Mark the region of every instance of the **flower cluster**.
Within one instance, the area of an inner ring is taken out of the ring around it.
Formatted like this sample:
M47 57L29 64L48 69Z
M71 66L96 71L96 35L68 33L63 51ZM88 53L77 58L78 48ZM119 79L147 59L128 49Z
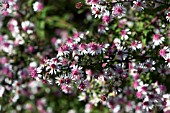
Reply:
M0 0L0 55L0 112L9 112L13 113L24 112L35 112L50 113L61 112L65 113L82 112L89 113L94 111L99 112L98 108L103 112L122 113L126 112L137 113L161 112L170 113L170 89L169 85L170 77L170 25L168 24L170 20L170 11L169 7L170 3L166 0L154 0L150 1L144 0L85 0L85 3L65 0L60 1L50 0L41 1L33 0L29 1L9 0ZM79 9L78 14L75 9ZM71 8L72 6L76 6L76 8ZM81 106L85 109L80 109Z
M134 49L126 47L126 44L121 43L120 39L116 38L113 40L112 44L97 44L94 42L87 44L82 43L78 45L76 40L74 40L75 36L69 37L65 44L61 46L58 50L56 57L51 59L45 59L43 64L39 65L41 66L37 68L37 74L36 79L40 80L45 81L50 84L57 84L61 89L65 93L72 93L77 89L83 92L79 97L80 100L83 101L88 99L90 104L96 105L101 101L103 105L107 105L113 112L117 112L123 109L123 102L126 101L130 108L126 108L125 111L128 112L137 109L139 110L138 106L141 105L140 111L146 110L147 112L152 110L156 106L162 108L166 108L166 99L163 98L165 90L166 89L164 85L158 85L158 83L148 84L144 84L142 80L143 77L150 73L156 73L156 62L158 65L159 61L153 60L151 56L142 62L136 57L130 55L134 50L147 51L141 46ZM158 68L157 74L166 75L170 75L169 64L166 64L167 61L164 62L165 65L161 65ZM135 108L135 101L131 100L131 101L127 100L128 96L133 96L143 100L136 104L137 105ZM164 47L165 49L160 50L163 56L167 56L168 54L169 47ZM129 81L131 77L128 76L131 75L132 77L132 83L133 87L127 86L125 82ZM121 104L116 105L112 103L120 103L118 102L111 102L121 100ZM101 90L99 92L94 90L96 88ZM85 37L81 39L87 39L88 36ZM136 42L131 42L138 44L137 40ZM98 61L94 60L98 58ZM123 96L125 98L122 100ZM136 95L132 94L136 93ZM132 108L129 106L133 106ZM104 101L101 100L104 99ZM152 99L152 101L149 100Z

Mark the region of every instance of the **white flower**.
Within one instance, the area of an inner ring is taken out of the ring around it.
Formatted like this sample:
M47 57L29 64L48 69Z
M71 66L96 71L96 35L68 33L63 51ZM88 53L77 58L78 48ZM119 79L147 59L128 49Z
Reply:
M155 61L149 58L149 59L146 60L145 65L147 70L150 71L148 70L152 71L156 69L154 66L156 63Z
M58 73L56 72L60 72L59 66L55 63L54 62L50 62L49 64L50 65L46 67L46 70L50 72L48 73L52 75Z
M166 63L167 63L167 65L170 69L170 53L167 53L164 58Z
M87 93L83 92L78 96L79 100L79 101L83 101L86 100L86 94Z
M88 49L87 49L89 54L94 55L96 55L101 54L102 50L102 47L100 45L93 42L88 44Z
M28 85L28 87L32 90L30 91L34 94L37 94L38 92L38 87L41 87L42 86L42 82L35 81L31 81Z
M158 46L158 45L162 44L162 43L165 39L165 37L164 37L159 34L154 34L153 36L153 40L154 46Z
M23 38L20 34L16 34L14 44L17 45L23 45L25 42Z
M82 43L79 45L78 49L79 47L78 51L79 49L79 53L80 55L87 54L88 53L87 49L87 45Z
M118 103L112 110L113 113L118 113L121 109L121 107Z
M143 6L144 6L144 2L140 0L136 0L138 1L133 1L133 8L134 8L138 11L140 11L144 9Z
M40 2L36 1L33 5L33 8L35 12L40 12L43 8L43 4Z
M141 45L143 44L139 41L134 40L133 42L132 40L131 46L132 50L135 50L136 52L136 49L141 49L143 45Z
M104 34L102 33L106 33L107 30L108 32L109 28L107 25L101 24L100 26L99 24L98 31L98 32Z
M126 30L122 30L121 33L121 40L126 40L130 37L128 35L132 34L131 33L129 30L131 29L124 29Z
M164 112L166 112L170 110L170 94L164 94L163 97L163 101L165 99L166 100L166 104L163 109Z
M167 65L162 66L161 64L159 68L158 69L158 73L159 71L160 75L166 75L170 74L168 71L169 67L168 69Z
M114 39L114 43L118 48L120 46L121 42L122 41L118 38L116 38Z
M72 65L74 66L70 66L72 67L71 71L72 75L72 79L75 80L79 80L81 78L83 71L82 72L82 67L77 65Z
M30 62L29 66L32 67L36 68L37 67L37 63L35 62Z
M59 48L58 47L58 52L57 57L70 54L71 50L70 52L70 47L67 45L65 45L63 46Z
M5 89L3 86L0 86L0 97L2 97L4 93Z
M92 97L90 99L90 103L91 103L96 106L97 106L97 105L100 101L101 100L94 91L93 93L92 91Z
M169 21L170 23L170 12L168 12L166 16L167 21Z
M148 98L145 98L143 102L143 104L142 108L146 110L148 113L148 111L153 109L154 106Z
M102 12L105 12L106 8L107 7L96 4L94 5L93 3L91 9L92 10L92 14L95 15L95 18L98 18L96 17L101 18L102 17L104 13Z
M25 21L21 23L22 29L28 33L28 34L32 34L33 32L34 24L29 21Z

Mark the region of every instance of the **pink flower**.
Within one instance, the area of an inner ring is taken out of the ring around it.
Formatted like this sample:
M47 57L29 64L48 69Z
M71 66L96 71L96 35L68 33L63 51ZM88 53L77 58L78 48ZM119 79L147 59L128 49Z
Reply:
M121 4L116 4L112 9L112 15L115 16L119 17L120 18L125 15L126 11L125 7Z
M159 52L160 56L162 56L162 57L166 55L166 50L165 49L161 49Z
M143 97L143 94L140 92L136 92L136 97L140 99L144 98Z
M80 83L78 87L78 90L79 88L82 92L86 87L84 83Z
M83 54L87 54L88 53L87 50L87 46L88 45L81 43L78 48L79 48L79 51L81 55Z
M56 37L54 37L51 39L51 43L54 44L55 44L56 40L57 40Z
M31 72L31 76L32 78L36 78L37 76L37 70L36 69L32 69Z
M168 46L164 46L161 50L160 48L159 54L161 57L165 57L166 54L170 52L170 48Z
M34 47L32 46L28 46L28 52L32 53L34 51Z
M111 18L110 19L110 15L109 11L106 11L103 15L102 19L105 24L108 24L109 23Z
M61 87L62 91L65 93L71 93L71 86L63 84Z
M95 4L96 4L100 1L98 0L86 0L86 3L90 5Z

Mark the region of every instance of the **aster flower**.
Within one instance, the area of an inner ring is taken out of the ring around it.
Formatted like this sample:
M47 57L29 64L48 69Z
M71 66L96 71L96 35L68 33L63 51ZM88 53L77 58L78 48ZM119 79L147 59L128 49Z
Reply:
M116 64L115 66L116 76L120 77L119 76L119 75L126 74L127 74L127 70L125 68L125 64L121 63L123 64L118 63L120 64Z
M166 46L164 46L161 50L160 48L159 54L161 57L165 57L165 56L169 51L170 53L170 48Z
M94 4L98 4L99 0L84 0L87 2L85 3L91 5Z
M63 84L64 84L65 80L64 82L64 75L62 75L55 77L56 83L58 86L59 86Z
M123 47L119 47L117 52L116 53L117 57L116 55L117 59L121 60L125 60L128 56L127 52L129 51L126 49L122 46Z
M110 12L106 10L106 11L103 15L102 17L103 23L107 25L111 20L110 13Z
M119 38L115 38L114 40L114 44L118 49L120 47L121 41Z
M150 70L151 71L155 70L155 69L154 65L157 63L155 61L151 59L147 59L145 63L145 66L148 68L145 68L149 71Z
M12 15L16 16L17 14L17 12L15 11L19 10L19 7L17 3L17 0L0 0L1 1L1 5L0 10L2 10L3 15L6 16L10 14L11 15Z
M116 4L114 7L113 5L112 12L113 17L116 17L120 18L125 15L126 11L125 7L121 4Z
M7 10L9 7L9 5L7 1L5 0L0 0L0 6L1 12L3 10Z
M134 101L130 101L128 102L127 103L125 109L126 112L129 113L127 112L132 112L133 108L134 110L135 102Z
M65 55L68 55L70 52L70 47L68 45L64 45L65 46L61 46L59 49L58 47L58 52L57 57Z
M79 53L80 55L87 54L88 53L87 49L87 45L82 43L79 45Z
M72 86L64 84L62 85L61 86L61 90L65 93L67 94L72 92L73 88L72 90Z
M151 101L147 98L145 98L143 102L142 108L146 110L148 112L149 112L153 109L154 105L153 106L152 102L149 102Z
M40 12L43 8L44 7L42 3L37 1L33 4L33 8L35 12Z
M2 48L3 51L11 55L14 54L15 54L16 51L14 49L14 42L12 40L8 40L4 42Z
M170 94L164 94L163 97L163 101L164 99L166 104L163 106L163 111L166 113L166 112L169 113L170 109Z
M137 49L141 49L143 45L142 44L140 41L137 41L135 40L131 42L131 46L129 46L133 49L132 50L136 51Z
M138 0L137 1L133 1L133 8L134 8L138 11L140 11L144 9L143 4L144 6L144 1Z
M170 69L170 53L167 53L164 58L166 63L167 63L167 65Z
M87 103L85 106L84 113L90 113L91 112L93 108L93 104L91 103Z
M159 68L158 67L158 72L159 72L161 76L170 74L168 71L169 67L168 69L167 65L162 66L161 64Z
M109 29L107 25L101 24L100 24L98 28L98 32L102 34L105 33L107 33L105 32L109 30Z
M72 49L72 56L75 57L77 56L79 52L78 49L78 44L72 44L70 48Z
M142 74L144 74L148 71L147 68L144 63L140 63L134 67L137 69L137 73Z
M73 39L75 42L76 43L80 42L82 38L83 39L84 39L86 34L87 33L76 32L75 34L74 32Z
M154 46L158 46L158 45L162 44L162 42L166 39L162 36L160 35L162 34L154 34L153 36L153 40Z
M170 23L170 12L168 12L166 16L167 21L169 21Z
M31 76L32 78L36 78L37 76L37 70L35 69L34 68L31 72Z
M42 87L42 82L32 81L31 80L28 84L29 89L30 87L31 93L36 94L38 93L38 88L41 87Z
M92 93L91 91L92 94L90 98L90 103L91 103L96 106L97 106L97 105L100 101L100 99L98 95L93 91Z
M71 66L72 70L71 68L72 78L74 80L80 80L80 79L82 76L83 70L82 72L82 67L77 65L75 65Z
M97 55L101 53L102 51L102 49L100 45L93 42L91 43L89 43L88 46L88 53L92 55Z
M61 66L65 66L69 65L70 62L68 58L60 57L59 56L59 61L58 65ZM66 66L65 68L67 68Z
M8 28L12 34L13 37L17 37L20 31L18 25L18 21L15 19L10 19L10 21L8 23Z
M95 15L95 18L98 18L96 17L101 18L102 17L101 8L101 6L99 5L92 5L91 10L92 10L92 14Z
M0 86L0 97L2 97L4 93L5 89L3 86Z
M158 94L162 94L166 91L166 87L163 85L157 85L155 89L156 93Z
M86 89L86 85L82 82L78 85L78 89L82 91L84 91Z
M126 30L122 30L121 33L121 38L122 40L126 40L130 37L128 35L132 34L131 33L129 30L131 29L124 29Z
M143 93L141 94L146 95L148 93L147 90L149 88L149 84L145 84L141 81L139 81L139 85L136 87L137 91Z
M27 32L28 34L32 34L33 32L34 24L32 22L28 21L23 21L21 24L23 30Z
M59 66L55 63L54 62L50 62L49 66L46 67L46 70L50 72L48 73L52 75L58 73L56 72L60 72Z

